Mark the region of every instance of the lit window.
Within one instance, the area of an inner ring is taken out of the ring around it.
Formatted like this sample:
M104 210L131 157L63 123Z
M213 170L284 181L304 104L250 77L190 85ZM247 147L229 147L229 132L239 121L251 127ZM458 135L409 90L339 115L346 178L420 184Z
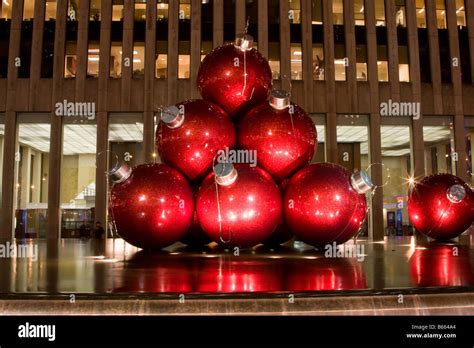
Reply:
M99 44L97 43L89 42L88 54L87 69L87 76L97 78L99 74Z
M35 0L24 0L23 11L23 21L28 20L30 20L34 18L34 12ZM5 6L5 1L3 1L2 6Z
M336 25L343 25L344 23L344 17L343 4L343 0L333 0L332 4L333 6L333 24Z
M405 0L397 0L396 3L396 25L399 27L406 27L406 7Z
M445 29L447 28L446 15L446 11L445 4L444 0L436 0L436 7L437 23L438 29Z
M423 0L416 0L416 7L417 27L420 28L426 28L426 16L425 1Z
M180 54L179 57L179 61L178 78L183 79L189 79L190 77L190 56L189 54L183 55L185 54Z
M377 52L378 62L377 60L378 76L378 81L382 82L386 82L389 81L388 62L388 57L387 46L378 46Z
M133 50L133 76L135 77L142 76L144 75L145 51L144 43L142 42L141 42L134 45Z
M365 13L364 0L354 0L354 13L355 25L358 26L364 26L365 24Z
M112 42L111 49L110 71L110 77L115 78L120 78L122 73L122 44L119 42Z
M101 0L91 0L90 5L90 21L100 21L101 17Z
M115 21L121 21L123 18L123 1L117 0L113 0L112 11L112 20Z
M290 6L289 17L290 23L294 24L298 24L301 23L301 7L300 0L291 0L289 4Z
M146 0L135 0L134 17L134 21L146 21Z
M11 19L12 11L11 1L6 1L6 2L2 0L1 13L1 18L7 19Z
M375 2L376 25L377 26L386 26L385 7L384 0L374 0Z
M157 57L156 62L156 72L155 77L158 79L166 79L167 77L167 62L168 58L167 51L167 42L165 41L157 41L156 46L157 53L156 54Z
M294 80L302 80L302 49L301 44L293 44L291 48L291 79Z
M323 45L321 44L313 44L313 80L325 80L324 61L324 52Z
M45 21L49 21L56 20L56 16L57 6L56 0L47 0L46 2L45 17Z
M158 0L157 5L157 21L166 21L168 18L169 8L168 1L166 0Z
M466 25L466 20L465 9L464 0L456 0L456 7L457 21L457 25L460 26L465 27Z

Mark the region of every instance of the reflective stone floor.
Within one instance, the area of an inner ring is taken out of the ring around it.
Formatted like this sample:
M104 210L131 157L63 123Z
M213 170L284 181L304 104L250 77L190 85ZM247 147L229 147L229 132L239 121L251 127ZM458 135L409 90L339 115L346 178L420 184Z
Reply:
M240 251L240 255L235 255L233 250L223 250L215 246L192 250L181 244L177 244L165 250L153 253L141 251L118 239L101 242L90 240L67 239L59 241L27 240L24 244L33 257L8 257L5 247L0 250L0 296L11 294L74 294L116 295L145 294L156 297L179 293L194 294L241 296L278 296L291 292L319 295L396 293L395 291L412 292L474 292L474 244L472 236L463 236L459 241L451 243L433 243L422 238L408 237L387 237L384 242L357 241L360 253L355 257L341 257L329 258L325 253L298 242L274 249L263 247Z

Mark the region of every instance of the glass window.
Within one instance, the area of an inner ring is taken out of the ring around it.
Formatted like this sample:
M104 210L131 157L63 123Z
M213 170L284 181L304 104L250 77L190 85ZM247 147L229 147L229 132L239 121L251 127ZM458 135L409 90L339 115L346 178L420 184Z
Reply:
M34 19L34 12L35 0L24 0L23 7L23 21L30 20ZM2 5L5 5L5 1L3 1Z
M441 79L443 83L451 83L452 79L451 70L451 58L449 42L449 34L447 29L438 30L438 36L440 55Z
M5 127L4 124L4 114L0 114L0 183L2 183L3 175L3 162L4 142ZM0 185L0 207L1 209L3 204L2 187L4 185Z
M406 27L406 5L405 0L396 0L396 23L397 27Z
M322 19L322 0L311 0L312 8L312 42L313 76L313 80L325 80L324 63L324 31Z
M56 0L47 0L46 2L45 17L45 21L52 20L56 20L56 16L57 6Z
M7 19L11 19L12 11L11 1L2 1L1 8L1 18Z
M375 2L375 10L376 22L376 26L386 26L385 8L385 4L384 1L386 0L374 0Z
M388 51L387 46L378 46L378 59L377 63L378 73L378 81L382 82L386 82L389 81L388 62Z
M458 36L460 52L460 58L461 74L462 82L465 84L472 84L471 64L470 63L471 57L469 43L469 32L467 28L459 26L458 29Z
M466 16L465 11L464 0L456 0L456 7L457 21L457 25L463 27L467 26L466 25Z
M69 0L68 5L68 14L66 28L66 44L65 61L65 65L64 78L73 78L76 76L77 68L77 45L78 23L78 16L77 16L79 5L79 0Z
M273 79L276 80L280 79L280 43L279 6L279 0L269 0L268 4L269 42L268 46L269 52L269 62L272 73Z
M311 1L312 7L312 24L315 25L322 25L323 23L322 5L322 1L320 0L313 0Z
M436 7L437 23L438 29L446 29L447 27L446 15L445 0L436 0Z
M387 117L382 117L381 124L381 141L383 184L383 204L385 235L406 235L411 233L410 220L409 222L407 207L407 194L409 190L409 178L413 176L411 165L411 119L407 118Z
M419 56L420 64L420 74L421 82L430 83L431 81L431 66L429 46L428 31L424 28L418 31Z
M259 16L258 9L258 1L250 0L246 0L246 7L245 11L248 25L247 29L247 33L251 35L254 39L254 47L258 50L258 23L259 19L258 14ZM212 11L213 10L209 9L209 14L212 15ZM202 6L205 7L204 3Z
M313 80L323 80L325 79L324 62L324 49L323 44L317 44L313 43Z
M399 45L398 49L399 53L399 81L402 82L410 82L410 72L409 59L408 46L403 46Z
M474 184L474 117L470 116L465 116L466 130L466 162L468 182L473 188ZM1 170L0 173L1 175Z
M315 125L317 133L317 140L318 142L316 152L311 162L312 163L326 162L325 140L326 136L325 131L326 127L325 126L326 120L325 115L321 114L312 114L311 117Z
M22 30L21 29L20 48L20 66L18 70L18 78L29 78L30 74L31 53L33 30L33 21L28 20L22 22L21 26Z
M146 16L146 3L136 0L135 6L140 6L138 11L135 7L135 12L136 16L133 31L134 40L133 53L133 59L132 63L133 69L133 77L135 78L140 77L144 75L145 65L145 40L146 24L145 19L137 19L137 10L139 13L139 17Z
M123 22L120 18L112 22L111 35L110 60L110 77L115 78L120 78L122 75L122 66L123 60L122 55L123 33ZM123 5L115 4L119 1L114 0L114 16L116 16L116 13L120 13L120 17L122 15ZM120 5L120 10L115 7Z
M123 0L113 0L112 11L112 20L115 21L122 21L123 19L123 8L124 10Z
M53 78L54 54L55 31L56 25L56 13L57 5L55 0L50 0L46 2L45 16L45 20L43 32L43 44L42 48L41 69L41 78Z
M365 15L364 0L354 0L354 13L355 25L358 26L365 26Z
M168 16L169 10L168 0L158 0L157 3L157 21L166 21L168 20Z
M87 72L87 77L97 78L99 75L99 62L100 56L99 52L100 42L100 0L95 0L90 2L91 11L89 20L88 37L88 49Z
M370 166L369 135L369 119L367 115L350 115L337 115L337 136L338 158L338 164L352 172L363 169L365 170ZM368 224L367 219L361 231L361 235L367 235L368 229Z
M445 173L456 174L455 171L456 168L455 163L456 159L454 141L454 129L451 116L425 116L423 119L423 133L425 149L425 173L427 176L432 174Z
M360 81L367 81L368 77L367 66L367 54L366 45L357 45L356 48L356 55L357 59L356 68L357 80Z
M343 0L334 0L332 1L333 19L333 24L336 25L343 25L344 23L344 13Z
M234 43L236 36L236 34L242 34L235 32L236 21L235 10L235 0L223 0L224 6L224 43ZM270 7L272 5L270 0L268 6Z
M345 44L343 43L339 43L335 45L335 62L334 60L335 68L335 80L338 81L345 81L346 79L346 65L347 59L345 55Z
M142 21L146 21L146 0L135 0L134 11L134 21L137 22Z
M89 20L92 21L100 21L101 19L101 0L90 0L90 7Z
M157 13L156 36L157 41L156 44L156 55L155 69L156 67L155 77L158 79L167 79L168 43L168 17L169 9L168 0L158 0L157 5Z
M60 192L61 214L61 238L79 237L81 228L90 235L93 229L96 188L96 161L97 153L96 149L97 137L97 128L95 118L78 116L64 118L63 133L63 148L61 164L61 177ZM87 104L91 109L94 104Z
M301 1L299 0L290 0L289 4L290 8L289 13L289 19L291 24L300 24L301 22Z
M425 4L425 0L416 0L416 7L417 27L420 28L426 28L426 15Z
M15 238L19 239L28 238L45 238L46 234L48 199L49 159L50 139L50 113L45 114L18 114L17 140L15 151L14 211L14 228Z
M8 66L9 43L10 39L10 21L0 20L0 78L7 78Z
M180 27L178 36L179 40L178 51L179 55L178 56L178 79L189 79L190 77L190 31L191 7L190 0L180 0L180 20L179 27Z
M302 51L301 22L301 17L300 19L301 11L301 5L300 0L291 0L290 3L290 10L289 14L290 26L291 53L290 63L291 75L291 80L302 80L303 76Z
M291 47L291 79L294 80L302 80L302 48L301 44L292 44Z

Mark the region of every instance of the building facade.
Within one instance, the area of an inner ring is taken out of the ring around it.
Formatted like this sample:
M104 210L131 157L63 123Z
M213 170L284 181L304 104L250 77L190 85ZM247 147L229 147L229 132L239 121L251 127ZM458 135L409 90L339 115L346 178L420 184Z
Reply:
M367 231L373 240L380 240L387 234L411 233L406 204L410 182L434 173L450 172L472 184L474 117L474 0L197 0L177 1L107 0L2 0L0 4L0 141L1 215L0 238L25 237L55 238L76 236L81 225L89 226L95 221L106 223L109 186L105 172L119 160L133 165L160 160L155 151L156 114L160 107L200 96L195 84L201 59L215 47L230 42L246 31L255 38L255 45L269 60L276 86L291 89L292 99L312 116L318 130L318 152L313 160L339 163L351 170L368 168L374 182L379 186L371 197Z

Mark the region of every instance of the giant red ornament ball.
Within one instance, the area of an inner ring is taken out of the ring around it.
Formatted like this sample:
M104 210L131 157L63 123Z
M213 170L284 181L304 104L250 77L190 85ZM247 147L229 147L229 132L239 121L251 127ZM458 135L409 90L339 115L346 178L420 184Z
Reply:
M294 104L290 104L289 93L275 89L271 95L270 102L264 102L253 109L245 115L239 124L238 135L238 143L240 148L248 150L256 150L258 155L258 165L267 171L278 181L287 177L310 162L316 150L317 144L317 135L315 126L312 120L300 106Z
M474 217L472 212L472 208L474 204L474 194L468 185L459 178L450 174L437 174L425 178L415 184L409 196L408 203L408 211L410 220L418 231L431 238L443 240L448 240L457 237L471 226Z
M180 240L185 234L191 224L194 211L194 197L191 187L183 175L176 170L164 164L144 164L131 169L126 164L115 168L109 173L115 182L111 192L110 211L119 235L127 242L137 247L145 249L155 249L168 246Z
M223 108L231 117L235 117L239 112L244 112L259 103L267 99L272 85L272 73L268 62L263 55L254 48L252 49L253 39L250 35L246 35L241 38L237 39L235 44L230 44L218 47L208 54L203 60L199 69L197 80L199 89L203 98L217 104Z
M211 168L218 151L234 147L236 142L235 130L232 122L226 113L218 106L203 100L190 100L164 109L161 115L161 120L158 126L156 135L158 152L162 161L178 169L188 177L191 181L201 179L207 175Z
M226 246L251 247L261 243L272 234L280 220L280 215L282 211L281 200L279 189L269 174L262 169L245 164L239 164L219 163L214 167L214 171L204 180L198 193L196 201L196 208L201 225L212 240Z
M339 165L328 163L319 163L307 166L296 173L289 181L284 198L284 212L286 222L295 235L302 241L315 246L327 245L333 242L344 243L357 233L364 221L367 210L367 205L364 193L370 190L373 186L365 172L359 172L352 175L349 171Z

